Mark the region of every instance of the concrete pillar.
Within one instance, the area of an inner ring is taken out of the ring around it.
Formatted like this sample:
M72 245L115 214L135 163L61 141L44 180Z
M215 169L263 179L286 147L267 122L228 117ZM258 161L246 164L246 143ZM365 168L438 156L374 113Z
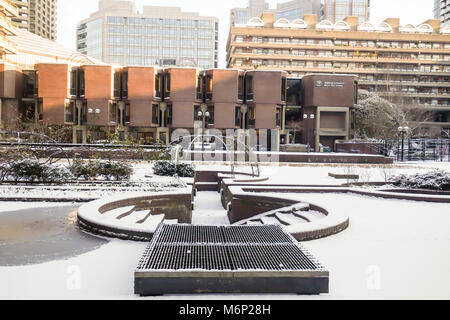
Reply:
M248 106L246 105L242 105L240 110L241 110L242 117L241 126L242 129L245 129L246 125L245 120L246 115L248 111Z
M161 126L159 127L164 128L165 128L165 117L166 119L165 115L167 108L167 104L165 102L161 102L159 107L161 112L161 117L163 117L159 120L161 120Z
M119 113L120 116L119 121L119 127L122 127L124 123L124 118L125 102L123 101L119 101L118 105L119 107L120 112Z

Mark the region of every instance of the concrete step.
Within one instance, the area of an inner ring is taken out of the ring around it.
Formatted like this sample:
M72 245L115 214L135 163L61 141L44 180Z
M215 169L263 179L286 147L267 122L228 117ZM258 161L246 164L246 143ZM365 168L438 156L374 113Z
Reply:
M195 185L196 189L199 191L218 191L218 184L213 182L197 182Z
M277 213L276 216L284 225L294 225L303 223L307 223L308 221L305 220L300 217L296 216L297 215L289 214Z
M273 224L277 225L282 224L275 216L266 216L268 217L263 217L259 220L261 220L263 224L268 225L273 225Z

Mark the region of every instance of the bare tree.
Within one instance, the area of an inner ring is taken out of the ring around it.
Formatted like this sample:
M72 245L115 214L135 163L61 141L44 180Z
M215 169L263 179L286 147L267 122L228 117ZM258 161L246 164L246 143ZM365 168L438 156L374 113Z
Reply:
M410 107L405 107L381 97L376 93L363 90L359 90L359 103L360 107L356 110L356 130L359 136L366 138L386 139L390 139L398 137L398 127L410 127L409 135L411 135L426 122L431 118L430 114L422 109Z

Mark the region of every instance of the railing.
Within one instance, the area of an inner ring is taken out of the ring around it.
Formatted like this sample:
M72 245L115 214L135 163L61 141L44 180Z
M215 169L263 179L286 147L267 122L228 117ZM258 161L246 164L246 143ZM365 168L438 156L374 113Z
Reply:
M380 153L386 156L390 156L395 157L397 161L433 161L450 162L450 139L396 139L384 141L384 147L380 147Z

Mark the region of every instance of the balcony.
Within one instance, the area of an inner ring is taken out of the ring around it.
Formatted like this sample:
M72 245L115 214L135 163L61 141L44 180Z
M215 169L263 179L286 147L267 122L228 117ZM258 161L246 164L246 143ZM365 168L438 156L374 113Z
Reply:
M0 27L6 35L13 36L17 35L15 26L4 16L2 15L0 15Z
M1 1L0 2L0 10L4 12L6 16L11 17L15 17L19 16L19 9L13 4L8 0L3 0Z
M16 45L6 37L4 36L0 36L0 50L2 53L9 54L16 54L17 52Z

